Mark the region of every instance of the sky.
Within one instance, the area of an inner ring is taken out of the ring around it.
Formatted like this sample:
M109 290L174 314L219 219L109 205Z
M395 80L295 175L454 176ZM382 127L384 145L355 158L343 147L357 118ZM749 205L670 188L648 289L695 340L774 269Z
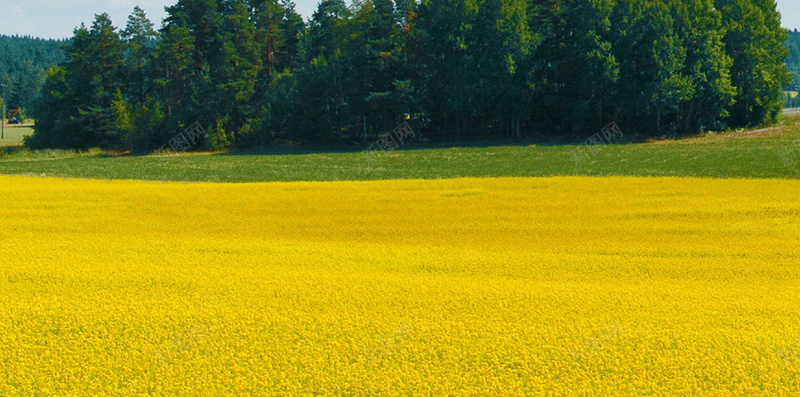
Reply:
M25 1L15 0L0 0L0 34L11 35L26 35L49 38L71 38L74 28L83 23L90 27L95 13L109 12L116 27L124 28L128 16L136 5L142 7L158 28L164 15L164 7L173 4L178 0L29 0ZM792 29L800 29L800 0L778 0L778 7L783 15L783 26ZM297 11L306 19L310 17L316 7L318 0L295 0Z

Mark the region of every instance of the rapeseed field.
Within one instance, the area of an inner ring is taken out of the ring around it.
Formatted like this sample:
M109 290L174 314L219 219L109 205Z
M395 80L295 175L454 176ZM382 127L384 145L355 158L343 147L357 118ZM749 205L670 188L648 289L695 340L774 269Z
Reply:
M706 395L710 396L799 395L800 388L800 181L609 177L599 178L570 177L235 184L143 182L0 177L0 396L297 395L409 396L568 395Z

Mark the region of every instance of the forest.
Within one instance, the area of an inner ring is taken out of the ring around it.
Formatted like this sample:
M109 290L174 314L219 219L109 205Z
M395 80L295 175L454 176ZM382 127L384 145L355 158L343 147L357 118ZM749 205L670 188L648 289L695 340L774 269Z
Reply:
M6 93L7 108L23 108L30 111L43 82L42 76L44 70L51 66L59 64L65 60L64 52L61 50L66 41L17 36L8 36L0 35L0 84L6 84Z
M142 154L164 146L170 138L197 123L207 132L196 149L252 148L280 144L315 146L362 145L379 138L404 121L431 141L511 140L586 137L613 120L625 131L651 136L677 135L774 123L784 104L783 88L793 82L784 62L789 54L784 42L789 36L781 24L774 0L485 0L361 1L323 0L308 21L303 20L289 0L182 0L167 8L167 17L158 31L138 6L123 27L117 29L107 14L98 14L91 26L79 26L65 46L65 62L46 71L41 95L35 107L37 132L25 142L31 148L123 148Z
M788 31L788 37L784 44L788 50L788 55L785 61L786 66L791 75L791 79L789 83L784 85L785 97L785 107L800 108L800 96L794 93L800 91L800 32L797 29Z

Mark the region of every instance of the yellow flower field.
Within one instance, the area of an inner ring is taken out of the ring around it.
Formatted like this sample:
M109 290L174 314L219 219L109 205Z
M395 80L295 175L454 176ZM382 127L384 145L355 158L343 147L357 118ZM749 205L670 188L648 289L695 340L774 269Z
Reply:
M601 395L799 395L800 382L800 181L667 178L570 178L231 184L72 180L0 176L0 396L269 395Z

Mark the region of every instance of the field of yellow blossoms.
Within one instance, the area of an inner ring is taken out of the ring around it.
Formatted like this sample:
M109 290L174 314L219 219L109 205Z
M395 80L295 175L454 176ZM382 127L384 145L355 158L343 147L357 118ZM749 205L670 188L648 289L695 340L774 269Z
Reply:
M0 396L297 395L475 395L686 395L739 396L800 394L800 181L669 178L582 178L478 179L238 184L168 183L0 177Z

